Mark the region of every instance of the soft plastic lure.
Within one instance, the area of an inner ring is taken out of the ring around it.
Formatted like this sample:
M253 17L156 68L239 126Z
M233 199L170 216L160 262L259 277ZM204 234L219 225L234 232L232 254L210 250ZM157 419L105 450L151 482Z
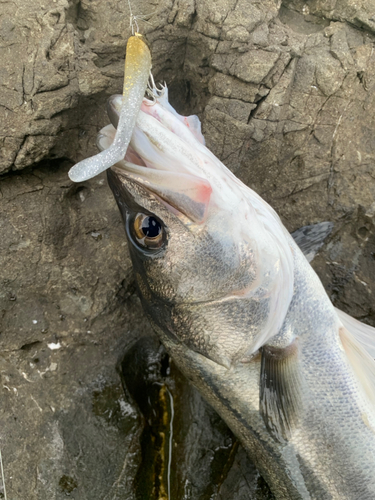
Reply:
M71 168L68 175L73 182L81 182L89 179L97 175L112 166L119 161L124 159L128 147L147 86L147 84L151 69L151 56L150 51L142 35L135 33L135 35L130 37L127 44L125 67L125 72L123 94L123 102L116 134L112 145L107 149L92 157L82 160Z

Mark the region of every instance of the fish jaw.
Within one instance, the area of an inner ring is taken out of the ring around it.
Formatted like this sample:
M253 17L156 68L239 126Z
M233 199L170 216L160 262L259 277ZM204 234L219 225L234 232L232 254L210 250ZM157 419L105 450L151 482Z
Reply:
M212 187L208 181L183 167L183 161L177 161L171 165L169 170L152 142L157 142L157 137L150 141L142 129L136 129L133 135L133 141L123 161L119 162L113 167L113 171L118 175L126 176L133 181L144 186L168 206L174 208L175 213L180 213L194 223L200 224L206 220L211 199ZM97 141L98 147L102 150L109 148L115 135L115 129L111 124L101 130ZM155 119L151 118L151 123L144 123L150 121L148 115L142 115L137 122L145 129L153 127ZM113 112L114 108L109 107L109 114L116 125L118 114ZM141 155L137 151L142 151Z
M190 122L192 117L180 117L167 102L168 108L158 100L155 103L144 98L130 144L130 151L135 151L148 168L189 174L206 180L211 185L213 193L212 200L214 200L217 208L225 205L225 210L231 212L233 216L242 212L240 217L251 217L252 213L248 213L248 204L245 200L243 185L203 144L204 139L199 137L199 131L187 126L185 118ZM121 103L121 96L113 96L108 102L108 113L113 126L117 125ZM101 149L108 147L109 141L102 145L98 144Z

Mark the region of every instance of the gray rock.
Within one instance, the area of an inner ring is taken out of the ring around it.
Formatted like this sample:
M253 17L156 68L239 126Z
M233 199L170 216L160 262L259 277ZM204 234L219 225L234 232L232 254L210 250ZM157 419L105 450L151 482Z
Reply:
M1 0L0 43L0 172L8 174L0 178L1 271L0 310L1 447L8 497L17 500L73 498L135 499L142 455L142 434L146 420L128 389L120 368L138 338L152 335L135 295L121 220L103 176L75 186L66 177L71 164L96 152L95 141L97 131L108 122L104 110L107 97L122 90L124 50L130 33L127 2L75 0L38 0L16 4ZM172 103L180 113L199 114L208 146L225 164L275 208L290 231L326 220L332 221L334 229L312 262L335 305L367 323L375 325L375 241L374 208L375 190L373 105L375 86L373 2L325 1L302 2L296 0L253 2L229 0L188 0L151 2L144 0L133 5L134 14L148 14L149 24L139 22L152 47L154 78L168 83ZM178 461L172 485L178 498L267 498L270 494L234 439L198 394L175 371L167 377L174 395L180 431ZM215 448L222 450L215 459ZM206 436L203 425L211 430Z

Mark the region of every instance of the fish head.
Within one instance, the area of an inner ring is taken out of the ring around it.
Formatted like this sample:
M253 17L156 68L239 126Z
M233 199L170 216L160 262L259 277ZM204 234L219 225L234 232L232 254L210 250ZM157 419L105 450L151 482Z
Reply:
M144 309L154 324L178 338L192 349L229 368L233 362L243 361L252 356L265 340L277 332L290 301L292 293L292 262L282 254L286 246L288 258L291 254L287 234L275 213L262 199L238 180L205 146L198 118L179 116L169 104L165 91L153 101L144 99L125 159L108 170L108 180L124 220L136 282ZM121 105L121 96L114 96L109 103L109 114L112 124L102 129L98 139L100 150L109 147L113 139Z

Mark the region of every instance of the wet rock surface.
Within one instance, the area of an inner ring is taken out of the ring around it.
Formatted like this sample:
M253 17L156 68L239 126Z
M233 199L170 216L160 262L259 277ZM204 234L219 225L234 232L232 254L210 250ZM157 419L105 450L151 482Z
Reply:
M8 498L16 499L138 499L164 492L143 454L146 440L158 435L161 418L169 412L167 387L175 402L170 498L266 499L270 494L235 439L195 390L184 381L171 362L163 368L162 349L154 338L136 298L121 220L104 176L73 186L66 174L71 164L95 152L96 133L107 121L104 104L109 95L122 91L124 50L129 32L126 2L89 0L0 1L0 173L0 284L0 354L1 425L0 440ZM289 231L321 221L333 222L333 231L312 263L335 305L367 323L375 325L375 125L373 110L375 91L373 2L288 1L278 2L163 0L152 3L145 0L134 6L134 14L149 14L149 24L140 24L152 47L154 77L168 83L171 100L181 114L199 113L208 147L241 179L265 198L278 212ZM152 408L161 417L152 426L147 423L147 410L137 398L143 390L130 388L145 383L155 394ZM135 367L126 374L131 358L144 351L143 366L155 368L151 375ZM162 454L168 469L168 452L159 444L152 453Z
M180 499L197 498L204 500L213 498L254 499L261 498L273 500L273 496L235 437L213 409L208 405L177 369L158 340L148 337L144 337L134 344L125 355L121 367L125 391L132 399L142 415L144 422L143 430L140 438L142 459L134 481L136 499L153 499L176 498Z

